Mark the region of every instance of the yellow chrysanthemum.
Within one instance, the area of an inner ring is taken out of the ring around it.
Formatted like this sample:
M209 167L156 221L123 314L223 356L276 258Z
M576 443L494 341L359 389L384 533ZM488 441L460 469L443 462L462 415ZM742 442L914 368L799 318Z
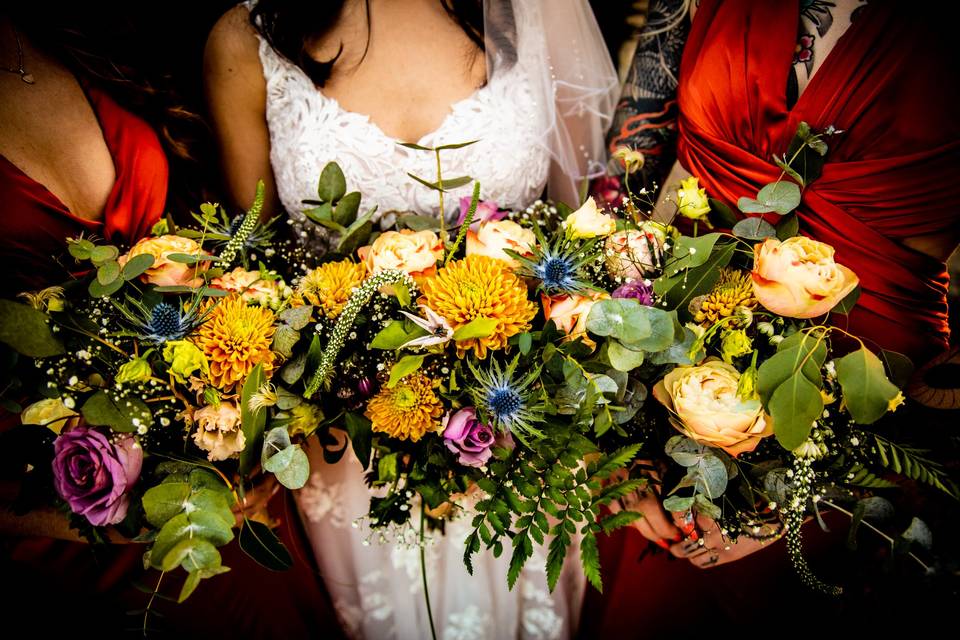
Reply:
M326 263L308 273L301 281L291 302L293 307L308 304L315 306L329 319L334 319L339 315L347 301L352 290L363 282L365 275L365 267L361 264L346 260Z
M711 326L722 318L730 316L738 306L753 310L757 304L749 272L723 268L719 280L710 293L703 297L694 315L694 319L696 323L706 327Z
M424 280L422 287L424 304L447 320L451 327L455 330L478 318L488 318L496 321L496 326L488 336L460 341L456 344L459 356L472 348L479 359L485 358L488 350L504 349L510 337L527 330L530 322L536 313L536 306L528 299L526 284L510 271L508 263L481 255L469 255L465 259L451 262L434 276Z
M417 442L425 433L438 430L440 426L439 418L445 413L440 399L435 392L438 382L421 373L415 373L403 379L392 388L384 388L369 401L364 415L371 420L373 431L385 433L392 437Z
M209 363L210 380L214 386L223 390L230 390L243 380L257 364L262 364L266 375L274 368L275 356L270 348L275 329L275 316L271 310L257 306L248 306L239 295L233 294L219 302L199 329L193 340L206 356Z

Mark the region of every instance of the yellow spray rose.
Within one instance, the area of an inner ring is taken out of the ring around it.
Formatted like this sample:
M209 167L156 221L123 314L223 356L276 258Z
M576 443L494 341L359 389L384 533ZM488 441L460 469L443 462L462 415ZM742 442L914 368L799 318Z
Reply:
M481 222L477 231L468 231L466 238L466 255L479 254L509 262L512 266L516 267L518 262L505 253L504 249L509 249L521 255L529 255L531 249L537 241L533 232L510 220L491 221Z
M665 376L654 388L653 393L656 398L676 415L675 425L690 438L702 444L722 449L733 456L753 450L763 438L773 434L772 421L764 412L759 399L742 400L738 393L740 375L734 367L726 363L715 360L696 366L678 366Z
M42 425L47 427L58 434L72 419L79 417L76 412L66 407L59 398L41 400L28 406L21 414L21 423L27 425Z
M209 364L205 355L194 343L184 340L170 341L165 344L163 355L164 360L169 364L169 371L178 382L185 383L194 374L198 372L206 376L209 372Z
M613 152L612 157L620 161L627 173L633 173L639 170L644 166L645 158L642 152L630 148L625 146L620 146Z
M209 261L198 264L186 264L169 260L168 255L178 253L195 255L204 253L198 243L191 239L174 235L162 235L164 236L143 238L132 247L129 252L117 259L121 267L133 257L142 254L148 254L154 257L154 264L140 276L142 281L159 286L184 286L197 287L204 281L198 276L209 267Z
M118 371L114 379L116 383L120 384L139 381L146 381L152 377L152 370L146 357L152 349L142 356L133 358L119 367Z
M678 208L678 213L688 219L707 222L708 226L707 217L710 211L710 207L705 189L699 187L699 179L695 177L691 177L681 181L681 184L676 193L676 201Z
M771 238L754 246L753 288L757 299L766 309L783 316L804 319L824 315L845 298L859 283L857 275L847 267L837 264L834 259L834 249L829 245L800 235L783 241Z
M615 218L600 211L592 197L588 197L582 206L567 217L562 224L572 239L587 239L612 234L616 229Z

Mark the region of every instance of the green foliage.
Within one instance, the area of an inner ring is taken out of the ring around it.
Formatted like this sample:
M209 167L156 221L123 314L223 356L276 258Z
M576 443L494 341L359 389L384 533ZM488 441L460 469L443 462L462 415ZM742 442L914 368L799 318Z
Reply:
M772 213L783 215L789 213L799 206L801 199L800 187L792 182L778 181L765 185L758 193L756 199L745 197L739 199L737 205L742 212L757 214Z
M419 370L423 364L425 357L424 355L409 355L401 358L391 367L389 379L386 385L387 388L392 388L401 380L407 376Z
M926 457L928 451L898 444L884 438L878 435L861 432L861 437L871 440L876 452L875 461L893 472L933 487L947 494L956 499L960 499L960 494L954 481L950 477L941 464Z
M259 564L270 570L279 571L287 570L293 566L293 560L289 552L271 529L263 523L244 518L243 525L239 537L239 545L242 550Z
M854 421L859 424L871 424L890 411L891 403L901 391L887 378L882 361L870 349L862 348L840 358L836 362L837 378L842 390L844 402Z
M310 467L307 455L299 445L293 445L286 427L281 426L273 429L265 435L261 459L261 465L264 470L274 474L279 482L288 489L295 490L302 488L308 479Z
M597 301L591 308L587 320L587 331L597 336L610 337L622 344L625 349L641 352L659 352L673 345L675 330L674 317L669 313L660 309L643 305L633 299L614 299ZM618 350L613 357L624 356L618 360L626 367L626 354Z
M104 389L96 392L88 398L81 408L81 413L88 424L95 426L106 426L117 432L126 433L136 432L139 427L149 427L152 421L152 415L148 406L140 399L129 396L123 397L116 391L112 389Z
M29 357L40 358L58 355L64 353L63 345L54 335L48 323L50 318L44 313L27 305L8 300L0 299L0 341L6 344L19 353Z
M245 475L252 471L257 462L261 452L263 439L263 434L266 423L266 411L261 408L255 411L250 408L250 400L266 381L266 377L263 371L262 364L258 364L251 370L243 384L241 396L241 426L245 439L245 445L240 455L240 473Z

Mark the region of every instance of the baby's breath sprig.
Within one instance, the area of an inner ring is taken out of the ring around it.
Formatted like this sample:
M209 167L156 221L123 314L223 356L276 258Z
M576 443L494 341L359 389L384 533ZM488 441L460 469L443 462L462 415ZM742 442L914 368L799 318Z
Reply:
M801 527L804 521L806 506L807 502L810 497L816 474L812 467L813 459L796 456L792 470L795 489L784 510L785 518L787 552L794 568L804 584L814 590L833 596L838 596L842 594L842 589L837 586L828 584L819 579L810 568L803 554L801 535Z
M413 279L403 271L395 270L386 270L370 277L352 292L342 311L332 332L328 343L321 356L320 362L305 390L304 397L309 399L324 384L336 365L337 358L353 326L359 312L367 305L374 294L386 285L397 285L405 287L411 296L415 285Z
M249 236L257 227L264 204L265 188L262 180L257 183L254 201L244 217L243 221L220 254L220 259L224 267L228 267L236 258L239 251L245 244Z

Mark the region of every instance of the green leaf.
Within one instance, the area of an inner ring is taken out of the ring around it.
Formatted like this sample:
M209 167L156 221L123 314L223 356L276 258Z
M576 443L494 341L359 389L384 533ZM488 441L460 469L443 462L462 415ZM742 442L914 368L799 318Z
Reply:
M833 308L830 312L846 315L856 306L861 294L861 288L859 284Z
M552 592L555 587L561 573L566 557L567 543L564 537L560 536L556 536L551 539L549 546L547 560L547 567L548 589Z
M289 465L293 454L291 438L286 428L281 426L273 428L265 434L261 454L260 463L264 470L274 474Z
M690 468L696 470L695 491L703 494L712 499L720 497L725 490L728 482L728 474L724 461L710 452L701 457L696 466Z
M600 570L600 562L599 551L595 535L592 530L587 530L584 534L580 544L580 554L581 562L585 575L592 586L598 591L602 593L603 588Z
M769 404L769 409L773 422L774 433L782 446L789 451L798 447L808 438L814 422L823 411L823 401L819 388L804 375L798 372L791 376L773 392Z
M493 334L497 327L498 321L494 318L478 317L454 331L453 339L458 342L471 339L484 338Z
M913 373L914 369L912 361L906 356L897 352L886 350L880 350L879 357L884 365L889 379L899 388L904 388L909 381Z
M293 350L300 338L300 333L288 325L284 324L279 324L276 329L271 346L273 351L277 352L285 358L289 358L293 356Z
M398 471L397 466L397 459L398 455L396 452L382 456L378 461L378 474L380 482L391 482L397 478Z
M375 336L370 345L372 349L393 350L398 349L404 344L416 338L428 335L428 333L417 325L400 320L393 320L388 324Z
M668 277L661 277L654 281L654 289L657 294L665 298L667 305L666 309L677 309L680 314L689 316L688 305L694 297L707 293L714 286L720 275L720 270L729 263L735 252L735 244L730 243L717 248L706 263L686 271L675 274L673 270L668 268Z
M319 180L317 192L319 198L323 201L331 203L339 200L344 197L346 190L346 181L343 172L336 162L329 162L322 171Z
M192 265L217 259L213 256L202 253L195 254L179 253L170 253L165 255L166 258L173 262L189 265Z
M692 467L698 464L703 457L708 452L708 448L686 436L680 435L674 435L667 442L665 446L665 453L678 464L683 467Z
M776 226L776 236L779 240L783 241L799 234L799 218L795 212L793 212L782 217Z
M370 420L357 413L348 412L344 414L344 421L346 429L351 441L354 452L361 464L363 469L367 469L370 463L371 453L372 448L371 445L372 433Z
M173 483L165 483L152 487L145 492L142 498L142 503L147 521L155 527L161 527L170 519L183 511L192 491L190 484L186 483L177 482Z
M313 309L312 305L306 305L302 306L287 308L278 315L282 322L288 325L293 329L299 331L306 327L309 324Z
M353 253L362 245L368 241L373 229L373 224L372 219L376 209L374 208L358 218L344 231L337 245L337 252L344 255L348 255Z
M123 279L129 281L143 274L148 269L153 266L155 260L153 255L149 254L139 254L130 258L123 266L121 273Z
M279 571L287 570L293 566L293 561L289 552L269 527L262 523L245 518L239 537L239 545L242 550L259 564L270 570Z
M758 370L757 391L765 406L769 406L770 399L775 390L796 372L802 370L803 375L812 383L819 387L823 384L821 370L827 355L826 341L807 333L799 332L784 340L778 347L778 352L762 363Z
M89 260L95 245L88 239L81 238L79 239L68 239L68 251L71 256L78 260Z
M361 194L358 192L350 192L343 196L339 201L333 211L332 217L333 221L345 227L349 227L357 218L359 207L361 200Z
M225 522L217 515L199 510L188 513L181 513L171 518L162 526L151 550L151 562L155 568L163 568L170 566L169 570L179 565L179 559L169 557L183 540L194 538L201 538L216 546L223 546L232 540L234 536L231 527L234 521ZM189 571L194 569L186 567Z
M409 355L403 357L394 364L391 369L389 379L386 385L387 388L392 388L401 380L405 377L419 370L423 363L425 355Z
M663 310L645 306L632 299L609 299L599 301L592 306L588 316L586 325L587 331L595 335L615 338L632 350L655 352L666 348L672 344L675 330L673 315Z
M633 460L641 448L641 444L637 443L619 448L612 452L600 458L597 464L596 470L592 473L592 478L597 479L606 479L613 473L619 469L623 468Z
M711 209L711 217L716 226L723 228L731 228L738 222L738 216L734 213L732 209L723 202L712 198L707 198Z
M801 194L799 186L795 183L781 180L777 182L765 185L758 193L756 200L750 198L742 197L738 202L738 207L745 213L763 213L774 212L781 215L785 215L798 207L801 201Z
M286 489L297 490L303 488L309 478L310 468L308 456L299 445L294 445L286 451L292 451L292 455L287 465L282 469L274 473L277 479Z
M789 176L802 186L806 186L806 182L802 175L799 173L789 165L785 157L778 157L777 155L773 155L774 163L780 168Z
M527 534L523 533L516 535L513 539L513 551L510 562L507 575L508 587L512 590L527 560L532 556L533 550L532 542Z
M102 264L97 270L96 278L99 283L104 286L110 285L112 283L120 277L120 266L118 262L114 261L110 261Z
M692 496L683 496L673 495L663 500L662 505L664 509L669 512L685 512L690 510L694 503L695 498Z
M245 445L240 454L240 461L239 470L242 475L248 474L256 465L262 450L262 441L264 429L266 424L267 412L262 408L256 411L250 409L250 399L260 388L266 380L262 364L257 364L244 381L241 394L241 427L245 440Z
M735 236L748 240L755 241L760 241L769 238L776 237L777 231L773 225L760 217L742 219L733 227L732 232Z
M533 336L528 332L523 332L518 337L518 345L520 353L525 356L529 354L529 353L532 348L533 340Z
M603 531L608 535L617 529L628 525L644 517L642 513L631 511L620 511L615 514L608 515L601 519L599 523ZM665 509L667 501L664 501Z
M333 208L330 202L326 202L316 207L304 209L303 214L310 220L315 223L342 234L346 227L333 220Z
M44 358L65 353L64 347L54 335L47 322L49 317L44 313L30 306L4 299L0 299L0 341L6 344L19 353L32 358Z
M92 298L105 298L110 296L117 292L123 285L123 281L120 279L115 280L107 285L103 285L96 279L92 279L88 286L88 292Z
M195 590L201 580L200 570L199 570L188 573L183 585L177 601L179 603L184 602Z
M607 350L606 354L612 367L618 371L625 372L629 372L643 364L644 358L644 352L631 350L618 341L612 339L607 342Z
M463 148L474 144L480 141L479 139L466 142L441 145L434 148L434 150L438 151L445 150L450 150Z
M117 432L124 433L136 432L140 426L149 427L152 421L152 415L149 408L142 400L131 397L120 397L112 390L100 390L93 394L81 407L81 413L88 424L95 426L106 426Z
M682 236L676 241L671 258L666 267L667 271L671 274L691 268L700 266L708 261L721 234L717 233L711 233L696 237Z
M432 230L439 229L440 223L439 218L435 216L407 215L398 218L397 225L400 228L407 228L415 231Z
M430 147L422 146L415 143L409 142L398 142L397 144L403 147L415 150L426 151L434 151L434 148Z
M164 571L171 571L179 566L190 572L202 569L210 569L218 567L222 562L220 554L214 545L202 538L187 538L177 543L170 552L166 554L161 567Z
M448 192L452 190L466 185L474 180L469 176L462 176L442 180L442 188L436 183L430 182L413 174L408 172L407 175L415 180L419 183L433 190L438 191Z
M860 424L871 424L888 412L891 401L900 393L898 388L887 379L882 362L874 353L862 346L861 348L837 360L836 365L837 377L843 393L843 400L854 421Z
M90 260L97 266L104 263L116 260L119 256L119 251L117 247L112 245L95 246L90 252Z

